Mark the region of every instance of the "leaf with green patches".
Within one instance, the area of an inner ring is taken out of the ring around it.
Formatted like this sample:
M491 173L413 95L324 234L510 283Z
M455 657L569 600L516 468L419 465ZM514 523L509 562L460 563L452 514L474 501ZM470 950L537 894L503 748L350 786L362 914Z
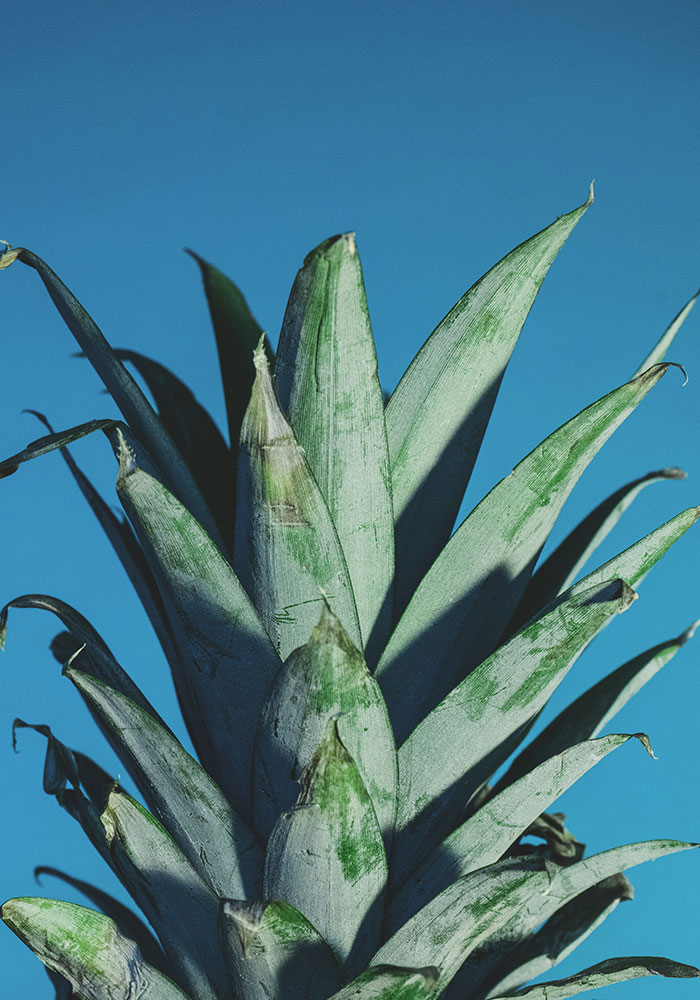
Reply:
M199 266L209 307L216 340L228 420L230 446L235 457L237 453L241 422L249 399L254 377L253 354L262 334L262 329L254 318L242 294L236 285L218 269L191 250L186 250ZM265 349L272 364L274 353L265 337Z
M411 968L388 965L375 965L368 969L337 993L332 996L329 1000L425 1000L433 994L439 971L434 967Z
M573 486L603 444L666 372L667 366L657 366L593 403L544 440L486 495L453 535L421 583L393 633L376 672L385 695L399 745L420 721L464 676L490 654L517 606L546 538Z
M220 1000L228 993L228 980L218 935L218 897L197 873L162 825L141 805L122 791L112 789L101 817L105 831L115 872L156 931L179 981L196 1000Z
M399 799L396 836L392 858L392 885L398 885L453 827L469 798L506 758L589 642L613 616L627 609L636 596L623 581L614 579L549 607L545 614L501 646L449 694L413 732L399 750Z
M119 931L126 937L136 941L145 960L168 976L168 963L159 944L146 924L129 908L114 897L88 882L76 878L58 869L47 866L38 866L33 872L38 883L41 876L48 875L59 879L81 893L95 905L104 914L114 920Z
M499 996L512 992L538 976L542 975L570 955L616 908L620 902L631 900L634 896L633 888L627 877L620 873L604 880L581 894L554 914L537 933L525 940L499 969L500 980L491 989L489 995ZM455 987L459 974L453 982Z
M388 903L385 927L390 935L440 892L459 877L496 862L517 841L544 810L599 761L633 737L626 734L613 734L599 739L582 742L552 757L489 800L445 839L409 877ZM648 741L643 737L643 745L649 750Z
M548 725L515 759L509 769L496 786L496 790L506 787L548 758L582 740L594 737L659 670L668 663L693 635L698 623L694 623L677 638L654 646L624 664L587 690L552 720Z
M151 810L164 825L187 859L218 895L240 897L259 891L262 866L262 848L245 823L235 812L219 788L201 765L190 756L172 734L123 694L72 667L68 667L64 672L106 724L112 728L120 758L128 761L130 768L138 777L137 784Z
M265 863L264 897L287 901L306 916L343 963L346 975L358 975L379 944L383 911L383 897L387 874L387 860L374 808L359 772L338 734L337 720L330 720L323 740L300 780L301 792L294 808L280 817L269 839Z
M328 506L347 563L369 664L374 663L391 631L394 540L390 471L383 400L360 260L352 232L327 239L308 255L295 281L286 310L277 353L275 381L278 397Z
M127 447L121 449L117 492L141 542L167 605L183 668L175 681L198 756L245 820L250 814L252 753L256 722L267 690L281 663L251 602L232 569L200 524L161 483L140 469Z
M672 467L647 474L627 484L612 494L583 519L542 564L532 576L508 628L508 633L512 634L533 617L543 607L571 585L582 568L597 548L607 536L634 500L645 487L653 483L686 478L686 473L678 468Z
M188 386L163 365L135 351L119 349L114 352L121 361L132 364L143 378L152 394L160 418L186 462L228 547L232 544L235 494L235 464L230 450L216 424L208 412L197 400Z
M462 298L435 329L409 367L385 408L391 463L393 501L396 524L396 611L403 612L414 590L448 540L464 494L512 351L549 266L592 201L592 187L588 201L516 248L484 275Z
M220 910L220 931L225 955L230 972L231 990L237 995L245 996L246 1000L300 1000L324 1000L341 988L343 980L340 967L331 949L305 917L289 904L277 901L252 902L225 900Z
M527 997L531 1000L562 1000L588 990L597 989L620 982L647 976L660 976L674 978L693 978L700 977L700 969L667 959L648 956L609 959L564 979L537 984L518 991L514 994L500 994L497 1000L509 1000L514 997Z
M3 920L22 941L31 948L48 968L66 977L81 1000L130 1000L137 995L140 1000L189 1000L185 993L169 979L143 959L136 943L123 936L111 919L90 909L67 902L31 897L12 899L3 904L0 912Z
M338 618L324 605L319 621L306 644L290 654L276 678L264 704L258 724L254 757L254 817L256 827L265 840L280 813L293 807L298 795L297 777L309 763L322 738L329 718L341 714L340 725L343 740L360 773L372 800L387 848L393 831L396 808L396 749L385 703L378 684L369 672L362 654L353 644Z
M700 292L698 292L688 301L668 326L655 346L636 371L635 375L640 374L652 366L663 361L667 351L674 339L678 331L694 306Z
M234 568L258 611L270 637L282 658L306 642L317 621L325 595L355 645L362 649L362 641L353 592L344 556L328 509L299 444L276 399L264 351L260 346L255 353L256 377L241 431L238 471L238 499L234 548Z
M136 382L127 371L91 317L69 290L47 264L34 253L24 248L17 248L12 251L13 256L37 271L58 311L134 433L151 455L172 490L209 532L218 544L222 542L211 514L186 464L165 428Z

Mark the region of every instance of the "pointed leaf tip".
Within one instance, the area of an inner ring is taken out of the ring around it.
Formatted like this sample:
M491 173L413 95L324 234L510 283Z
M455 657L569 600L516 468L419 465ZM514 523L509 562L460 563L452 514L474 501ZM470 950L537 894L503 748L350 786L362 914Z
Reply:
M5 249L0 251L0 269L4 269L10 266L17 258L20 252L20 249L13 249L10 243L4 240L0 240L0 244L4 245Z
M588 198L586 204L589 205L593 203L595 199L594 194L594 190L595 178L590 182Z

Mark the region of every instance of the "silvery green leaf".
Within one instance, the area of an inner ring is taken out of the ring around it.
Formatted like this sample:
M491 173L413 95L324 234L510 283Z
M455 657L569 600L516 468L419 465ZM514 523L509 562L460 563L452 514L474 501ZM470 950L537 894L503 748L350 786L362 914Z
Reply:
M383 910L383 898L387 875L386 854L373 805L357 768L339 736L337 719L329 720L324 738L307 768L300 778L301 792L294 808L280 817L270 836L265 862L264 897L289 902L310 921L343 963L346 975L357 975L379 945Z
M218 897L196 872L162 825L140 804L123 792L113 788L101 816L115 872L156 931L179 981L196 1000L221 1000L228 992L228 978L218 938Z
M645 976L660 976L674 978L691 978L700 977L700 969L667 959L648 956L629 957L609 959L564 979L537 984L507 995L508 1000L514 997L528 997L532 1000L562 1000L586 991ZM506 994L500 994L497 1000L506 1000Z
M666 329L652 350L639 367L635 374L640 374L652 366L663 361L667 351L683 323L692 309L700 293L696 293L683 307Z
M230 970L232 994L245 996L245 1000L314 1000L324 1000L341 988L343 980L340 966L328 945L304 916L289 904L277 901L251 902L224 900L220 912L220 930L225 957Z
M582 742L550 758L490 799L446 838L408 878L388 904L385 923L388 933L392 933L457 878L496 862L524 833L543 811L600 760L632 738L625 734L614 734L599 739Z
M189 1000L185 993L164 975L144 961L136 943L123 936L111 919L90 909L67 902L31 897L12 899L3 904L1 911L2 919L21 940L31 948L48 968L66 977L80 1000L132 1000L135 996L142 1000Z
M93 708L113 730L121 757L129 761L131 771L139 776L138 786L151 810L164 825L190 863L218 895L241 897L259 891L262 866L262 848L243 820L239 817L221 791L202 766L189 755L171 733L123 694L70 666L65 673Z
M435 967L411 968L388 965L374 965L333 996L329 1000L422 1000L433 995L439 972Z
M359 255L352 232L327 239L307 256L292 288L283 323L275 367L275 381L278 397L328 506L345 557L353 590L368 662L373 663L386 642L391 627L394 562L394 540L390 469L383 401Z
M497 784L496 789L504 788L522 775L530 771L547 758L582 740L597 736L604 727L624 706L662 667L666 665L692 636L698 623L694 623L677 638L654 646L624 664L587 690L554 718L542 732L523 749Z
M343 741L355 763L371 798L387 847L393 832L396 808L396 750L386 707L379 685L369 672L362 654L353 644L338 618L324 604L319 621L306 644L290 654L272 685L259 718L254 757L254 816L256 827L265 839L280 814L294 806L299 788L296 779L308 764L322 739L329 718L342 714L339 722Z
M165 486L140 469L126 443L121 449L117 492L140 540L164 598L183 667L176 679L179 698L199 757L243 818L249 818L252 750L257 717L266 691L281 664L254 608L234 572L204 529Z
M532 576L508 628L509 633L516 631L557 595L569 587L592 554L607 536L631 504L646 486L657 482L686 479L686 473L678 468L673 467L649 473L627 484L609 496L573 529Z
M238 499L234 545L234 568L256 607L275 647L283 659L293 650L305 643L318 619L325 595L355 645L362 649L362 641L353 593L344 556L328 509L299 444L276 399L264 350L260 347L255 351L256 377L241 431L238 470Z
M392 857L392 885L397 886L423 858L453 827L471 795L511 753L527 726L531 723L591 639L599 632L611 617L628 609L636 595L622 580L612 580L550 606L541 618L531 623L493 653L433 709L399 749L399 792L396 835Z
M173 491L210 533L218 545L222 543L216 525L188 468L173 441L141 390L119 359L92 318L48 265L34 253L24 248L13 248L13 256L37 271L58 311L133 431L151 455Z
M554 914L539 931L524 941L521 946L509 955L499 972L502 977L489 992L489 996L498 996L512 992L549 970L570 955L616 908L620 902L633 899L635 891L626 876L620 873L604 880L581 894Z
M435 329L409 367L389 401L386 416L390 454L397 555L396 610L402 612L416 587L450 536L506 368L521 329L551 263L592 201L592 188L587 202L517 247L490 270L462 298Z
M464 676L491 653L516 608L549 532L573 486L603 444L666 372L666 365L653 368L589 406L545 439L490 491L457 529L422 581L392 635L377 668L399 745L417 724Z

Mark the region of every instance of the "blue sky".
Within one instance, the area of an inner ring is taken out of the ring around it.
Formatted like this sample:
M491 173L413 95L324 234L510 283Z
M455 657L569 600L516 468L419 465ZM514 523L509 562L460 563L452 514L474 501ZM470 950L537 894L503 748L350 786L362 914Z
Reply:
M384 383L391 390L427 334L473 281L514 246L584 200L595 176L596 201L551 270L513 358L470 490L472 504L555 426L631 375L667 323L700 284L698 7L695 3L591 2L376 4L169 2L35 3L6 6L0 16L2 60L0 237L39 252L74 290L113 343L157 357L186 379L219 419L223 414L211 335L196 268L181 248L191 245L238 282L260 322L276 339L291 282L306 252L333 232L356 230ZM121 570L55 455L2 482L3 601L23 592L47 592L67 599L94 623L163 714L173 721L177 712L165 666ZM70 819L41 791L42 740L23 733L18 757L9 748L12 718L51 724L59 737L119 770L47 650L55 623L40 612L16 611L10 620L2 674L0 761L3 775L1 896L32 894L34 864L51 864L119 891ZM659 835L700 840L696 774L700 757L698 651L691 643L614 723L620 731L648 731L659 759L653 763L634 745L596 767L561 803L572 829L593 851ZM603 560L685 507L700 503L700 315L691 315L669 357L687 365L689 384L673 370L605 448L568 501L554 540L616 486L652 469L681 464L689 480L655 486L642 495L600 554ZM1 274L4 385L0 400L3 456L14 453L40 432L23 407L43 409L59 427L115 413L51 306L35 274L19 266ZM685 854L631 872L637 893L562 968L562 975L614 954L661 954L697 964L699 858ZM700 529L695 529L654 570L631 611L595 643L568 682L560 703L640 650L677 634L700 615ZM38 961L7 931L0 939L7 995L51 996ZM101 439L76 445L77 458L110 496L115 468ZM663 980L616 987L618 997L689 997L694 984ZM46 881L46 894L70 896Z

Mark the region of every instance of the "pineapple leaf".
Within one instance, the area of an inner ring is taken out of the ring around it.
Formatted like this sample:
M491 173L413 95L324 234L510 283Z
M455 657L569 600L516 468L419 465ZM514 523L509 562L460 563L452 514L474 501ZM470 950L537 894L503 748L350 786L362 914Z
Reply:
M362 641L353 592L344 556L327 506L300 447L276 399L264 350L261 345L255 352L256 376L249 405L242 424L238 468L238 500L234 549L234 566L241 581L253 601L274 644L283 660L294 649L306 642L318 618L325 594L354 644L362 649Z
M76 878L58 869L47 866L38 866L33 872L38 883L41 876L48 875L59 879L81 893L95 905L104 914L114 920L120 932L137 943L145 960L165 974L169 976L167 961L160 945L147 925L128 907L112 896L88 882Z
M490 799L446 838L406 881L388 903L385 923L389 933L393 933L423 906L459 877L496 862L525 832L544 810L599 761L633 737L626 734L614 734L598 739L582 742L550 758ZM647 749L646 737L636 733Z
M509 755L590 640L615 615L627 610L636 595L622 580L612 580L552 604L542 617L524 628L489 657L461 683L419 725L399 750L399 799L395 847L392 857L392 885L397 885L452 828L471 795Z
M196 1000L219 1000L227 993L227 975L218 939L218 898L196 872L164 828L146 809L125 793L113 788L101 816L115 872L156 931L179 981Z
M396 534L396 611L402 612L418 584L448 540L508 363L520 332L550 265L593 199L592 188L588 201L516 248L491 269L461 299L436 328L409 367L389 401L386 410Z
M346 561L357 605L360 626L370 665L374 664L391 630L394 541L389 459L382 393L359 255L352 232L327 239L308 255L295 280L286 310L277 352L275 381L278 397L328 506Z
M117 492L141 542L171 613L171 623L183 667L176 679L179 695L198 756L245 820L250 814L252 751L257 718L266 691L281 664L255 610L228 562L189 511L158 481L139 468L126 448L121 450ZM237 891L226 894L237 898Z
M346 975L358 975L379 944L383 911L383 898L387 875L386 855L373 805L358 770L338 734L338 719L330 719L325 736L300 780L301 791L294 809L281 815L270 836L265 862L264 897L288 901L307 917L343 963Z
M654 646L625 663L587 690L551 721L548 725L515 759L495 788L504 788L554 754L558 754L578 741L594 737L659 670L668 663L693 635L698 623L694 623L677 638Z
M422 1000L433 995L439 972L435 967L411 968L386 965L374 965L333 996L329 1000Z
M377 674L387 701L399 745L417 723L472 669L493 651L496 641L506 627L522 595L546 538L573 486L603 444L661 378L669 366L661 364L590 405L545 439L487 494L456 531L424 578L397 626L380 661ZM430 675L426 677L426 663L431 665Z
M634 899L634 889L624 874L619 873L604 880L586 891L556 912L537 933L526 939L499 970L500 981L489 991L489 995L502 995L513 991L552 968L574 951L616 908L620 902ZM458 975L452 985L457 985Z
M202 523L218 544L223 544L211 514L188 468L169 434L135 381L127 371L94 321L70 291L46 263L34 253L24 248L16 248L13 252L19 260L37 271L58 311L133 431L152 456L173 491Z
M636 371L635 375L639 375L650 367L664 360L666 353L677 333L695 304L700 291L687 302L665 330L661 337L652 350Z
M48 969L65 977L82 1000L100 1000L138 996L140 1000L189 1000L185 993L169 979L143 959L136 943L122 935L113 920L90 909L71 903L35 897L14 898L4 903L0 911L3 920L17 936L35 952Z
M361 652L353 645L338 618L325 605L309 641L289 656L273 684L261 712L256 739L253 782L255 827L266 838L281 812L291 809L298 795L298 785L295 779L309 763L322 738L329 718L342 713L340 724L343 742L355 762L372 800L387 849L393 832L395 818L397 769L395 745L386 707L379 685L369 672Z
M112 728L120 758L129 762L131 771L138 777L137 785L148 805L167 829L187 859L218 895L241 896L259 890L262 867L262 849L244 822L234 811L220 790L204 769L188 754L171 733L122 693L69 666L64 672L107 725Z
M231 453L216 424L208 412L197 400L188 386L163 365L133 350L117 349L115 353L119 360L132 364L145 381L152 394L160 418L187 464L207 504L228 547L232 545L235 484L235 467Z
M64 447L73 442L98 430L103 430L114 425L115 421L111 419L95 419L60 432L53 432L34 441L18 453L0 462L0 478L4 478L16 472L20 464Z
M340 967L331 949L305 917L290 904L278 901L250 902L225 900L220 909L220 929L224 952L230 971L232 991L248 1000L300 1000L324 1000L341 988L343 980Z
M510 634L516 631L559 593L571 586L577 575L596 549L608 535L634 500L645 487L653 483L686 478L686 473L679 468L671 467L647 474L623 486L608 497L580 522L533 574L508 628Z
M667 959L647 956L608 959L565 979L537 984L507 995L507 997L528 997L532 1000L562 1000L588 990L600 988L620 982L651 975L675 978L689 978L700 977L700 969ZM500 994L497 1000L506 1000L506 995Z

